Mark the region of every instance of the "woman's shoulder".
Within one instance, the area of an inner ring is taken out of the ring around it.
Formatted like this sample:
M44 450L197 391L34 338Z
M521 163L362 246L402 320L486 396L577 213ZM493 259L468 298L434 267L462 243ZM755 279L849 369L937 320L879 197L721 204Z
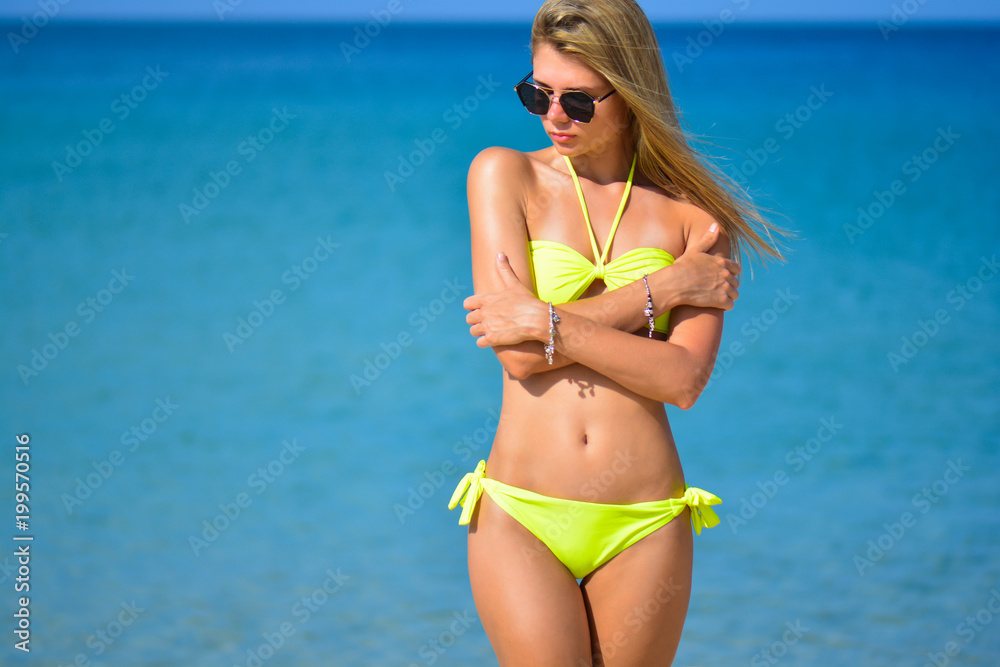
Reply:
M681 200L674 200L671 205L674 213L674 218L680 222L684 240L684 248L703 237L709 230L711 226L719 222L710 212L686 198ZM720 235L715 245L708 251L712 254L721 253L727 257L731 257L731 245L727 234L723 231Z
M646 196L635 198L640 201L644 215L650 219L662 221L665 229L672 230L671 237L679 242L681 251L691 242L702 237L712 225L718 222L712 214L683 194L677 194L655 185L645 182L635 189ZM720 241L725 240L725 234L720 236Z
M524 202L534 199L541 190L547 191L551 189L553 178L569 177L554 168L552 163L558 156L551 147L529 152L498 146L494 146L485 149L476 155L469 168L468 181L469 192L492 193Z
M526 185L530 180L530 167L527 156L519 151L497 146L481 150L473 160L469 168L467 183L467 190L471 207L483 206L494 209L498 206L510 206L517 202L521 202L527 189Z
M551 147L535 151L525 152L503 146L492 146L479 151L469 167L469 179L484 177L491 179L506 177L533 180L537 178L541 172L552 169L552 155L553 151Z
M493 146L484 149L477 154L470 165L469 174L470 180L482 177L492 180L498 178L511 177L520 178L533 176L537 168L541 163L540 159L545 151L525 152L501 146Z

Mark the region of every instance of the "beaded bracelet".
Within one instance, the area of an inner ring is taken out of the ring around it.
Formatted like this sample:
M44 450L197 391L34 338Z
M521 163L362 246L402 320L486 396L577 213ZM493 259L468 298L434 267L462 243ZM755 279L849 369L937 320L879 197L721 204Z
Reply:
M648 282L647 276L645 273L642 278L644 283L647 296L647 299L644 311L643 311L648 320L649 336L652 339L654 330L654 320L653 313L654 315L653 305L650 288Z
M556 324L560 322L560 319L554 308L553 304L549 301L548 305L549 311L549 341L545 348L545 353L546 359L549 365L553 365L553 357L555 350L555 344Z

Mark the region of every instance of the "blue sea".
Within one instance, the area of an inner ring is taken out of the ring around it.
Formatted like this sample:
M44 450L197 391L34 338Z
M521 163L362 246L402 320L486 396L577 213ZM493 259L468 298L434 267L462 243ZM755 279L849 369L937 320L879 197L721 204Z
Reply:
M0 44L0 510L6 528L0 532L0 663L42 665L329 665L359 667L496 664L468 588L464 530L445 506L459 477L487 455L500 402L500 366L468 336L461 302L471 291L465 174L476 152L496 143L529 151L547 144L538 122L521 109L511 88L530 68L527 25L203 24L67 24L54 21L26 38ZM782 225L796 231L784 264L746 267L739 302L730 313L714 378L693 410L668 410L689 481L722 496L721 525L697 537L694 592L676 666L839 665L1000 665L1000 145L1000 28L907 23L887 34L875 25L767 27L736 24L710 30L701 24L658 28L677 103L707 152ZM29 478L27 508L15 504L16 471ZM15 648L27 624L30 654ZM15 550L31 553L21 574Z

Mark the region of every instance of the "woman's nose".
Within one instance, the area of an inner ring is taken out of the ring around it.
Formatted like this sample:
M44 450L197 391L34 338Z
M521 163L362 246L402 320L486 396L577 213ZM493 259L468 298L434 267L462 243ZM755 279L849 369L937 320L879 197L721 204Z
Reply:
M563 123L568 122L571 120L565 113L561 105L560 96L553 95L550 100L549 108L546 114L546 118L552 122L558 122Z

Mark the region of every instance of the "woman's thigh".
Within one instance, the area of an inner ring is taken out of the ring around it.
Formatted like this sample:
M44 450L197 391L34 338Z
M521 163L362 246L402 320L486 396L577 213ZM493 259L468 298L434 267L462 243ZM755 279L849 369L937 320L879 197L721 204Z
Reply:
M536 537L500 508L484 493L471 523L468 542L470 580L478 613L502 667L549 667L556 665L571 667L589 667L591 642L587 615L581 590L575 578Z
M672 663L681 636L690 598L693 544L689 510L685 510L668 524L626 549L585 579L582 586L591 626L595 667L668 667Z

